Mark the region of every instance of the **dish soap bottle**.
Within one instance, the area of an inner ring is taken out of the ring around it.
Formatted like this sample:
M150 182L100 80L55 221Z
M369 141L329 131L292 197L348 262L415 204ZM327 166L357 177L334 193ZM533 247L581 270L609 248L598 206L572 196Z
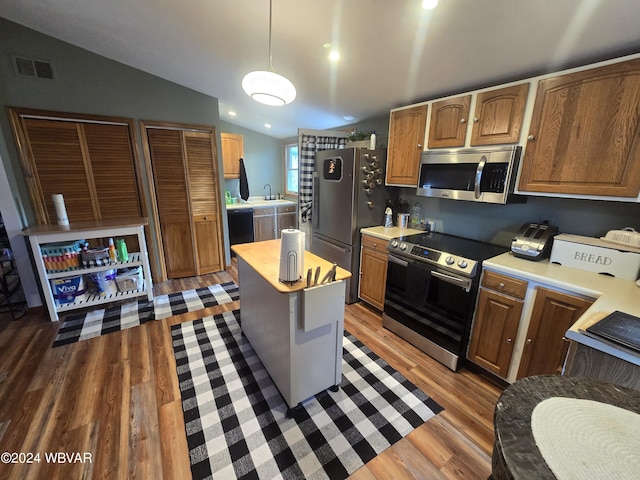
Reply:
M384 226L385 228L389 228L393 227L392 209L388 206L385 211L385 215Z

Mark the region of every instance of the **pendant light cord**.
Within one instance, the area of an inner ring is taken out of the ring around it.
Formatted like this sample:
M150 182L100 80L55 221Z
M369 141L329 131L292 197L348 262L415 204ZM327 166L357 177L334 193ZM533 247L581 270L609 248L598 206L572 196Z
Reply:
M270 71L273 71L272 60L272 0L270 0L269 3L269 57L269 65Z

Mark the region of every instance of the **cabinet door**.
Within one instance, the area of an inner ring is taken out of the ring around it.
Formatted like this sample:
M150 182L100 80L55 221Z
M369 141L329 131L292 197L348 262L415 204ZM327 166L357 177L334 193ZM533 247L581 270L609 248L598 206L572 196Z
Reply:
M428 141L429 148L455 147L464 147L469 115L471 95L466 95L460 97L434 102L432 106L430 121L430 127Z
M426 124L427 106L425 105L391 112L389 134L388 157L386 171L386 185L392 185L417 186L420 160L420 156L423 150L423 143L425 135Z
M480 290L472 332L468 358L484 368L504 378L507 376L523 307L523 301L482 288Z
M569 343L565 337L565 333L589 307L594 302L583 298L544 288L538 286L536 296L518 373L517 378L535 375L561 373L564 360L568 349Z
M478 94L473 122L472 133L470 145L472 146L517 143L519 139L529 87L528 83L484 92Z
M383 310L386 285L388 255L384 252L377 249L379 243L387 244L383 241L363 236L363 245L361 249L360 274L358 296L360 298L378 309ZM373 248L367 244L367 240L369 243L373 242Z
M243 136L238 134L225 133L221 133L221 147L223 159L224 178L239 178L240 172L239 159L244 156L243 143Z
M640 191L640 59L556 77L540 81L538 88L527 146L523 160L519 188L524 191L605 196L637 197Z
M280 238L282 230L290 228L297 228L297 215L294 211L294 213L285 213L277 215L277 238Z
M254 216L254 241L258 242L259 241L271 240L276 238L275 225L275 215L265 215L263 216Z

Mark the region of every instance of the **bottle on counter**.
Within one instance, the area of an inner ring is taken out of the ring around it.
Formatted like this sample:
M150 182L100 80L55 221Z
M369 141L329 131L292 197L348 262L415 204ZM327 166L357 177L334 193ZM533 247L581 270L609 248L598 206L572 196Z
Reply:
M116 249L114 244L114 240L113 238L109 238L108 245L108 252L111 263L117 261L117 256Z
M393 227L393 220L392 209L388 206L385 211L385 215L384 226L385 228L389 228Z

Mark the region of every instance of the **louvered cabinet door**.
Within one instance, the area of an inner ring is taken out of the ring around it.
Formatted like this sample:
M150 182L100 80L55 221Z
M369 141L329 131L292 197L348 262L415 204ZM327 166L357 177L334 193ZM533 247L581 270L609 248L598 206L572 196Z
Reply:
M191 226L191 215L187 187L187 182L183 160L183 152L181 132L176 130L164 130L151 128L147 131L150 156L155 185L156 200L162 240L162 246L168 278L180 278L196 275Z
M123 125L84 124L83 128L92 170L96 193L99 202L101 218L106 219L131 217L136 218L142 216L138 194L138 186L136 172L134 166L131 140L128 125Z
M89 161L83 143L81 126L74 122L41 119L37 118L22 118L22 127L25 134L30 158L23 158L23 168L36 218L38 224L55 224L57 220L52 194L63 194L68 218L72 222L88 221L100 218L91 176L87 174L86 166Z
M218 219L219 203L219 194L214 144L212 140L212 134L208 132L196 132L182 131L187 173L191 215L193 223L196 271L198 275L223 270L221 230Z

